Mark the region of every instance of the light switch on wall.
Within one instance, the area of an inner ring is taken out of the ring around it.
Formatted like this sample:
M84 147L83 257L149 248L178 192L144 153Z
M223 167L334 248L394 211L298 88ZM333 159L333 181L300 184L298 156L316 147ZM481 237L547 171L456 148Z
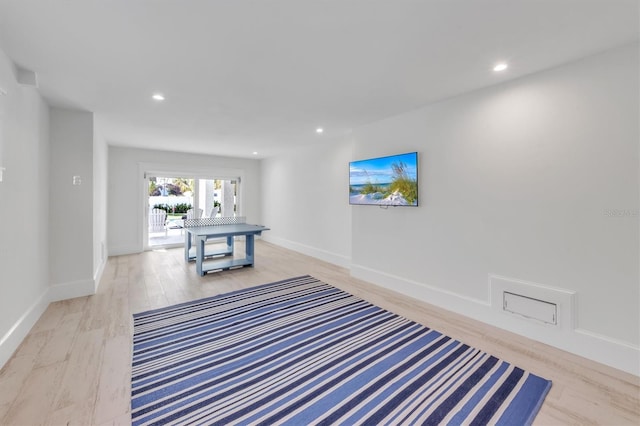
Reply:
M81 185L82 181L81 182L81 177L78 175L74 175L72 181L73 185Z

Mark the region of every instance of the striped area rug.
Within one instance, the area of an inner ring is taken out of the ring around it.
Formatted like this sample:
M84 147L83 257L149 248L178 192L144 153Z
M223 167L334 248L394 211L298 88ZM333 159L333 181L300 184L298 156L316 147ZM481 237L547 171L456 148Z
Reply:
M165 308L134 315L134 344L132 366L132 423L136 425L159 424L327 425L384 424L489 424L522 425L531 423L551 386L551 382L421 325L389 312L309 276L303 276Z

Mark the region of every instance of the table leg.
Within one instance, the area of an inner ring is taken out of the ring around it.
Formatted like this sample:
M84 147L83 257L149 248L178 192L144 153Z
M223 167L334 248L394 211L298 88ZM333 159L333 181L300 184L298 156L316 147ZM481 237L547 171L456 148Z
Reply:
M185 252L185 261L188 262L189 262L189 252L191 248L191 236L189 232L185 232L185 242L184 246Z
M251 235L246 235L245 248L246 246L246 259L249 264L250 262L250 266L254 264L254 235L250 234Z
M229 255L233 255L234 247L234 237L232 236L228 236L227 238L226 236L227 246L227 251L231 254Z
M196 236L196 270L199 275L204 277L205 273L203 270L203 264L205 252L205 247L206 237Z

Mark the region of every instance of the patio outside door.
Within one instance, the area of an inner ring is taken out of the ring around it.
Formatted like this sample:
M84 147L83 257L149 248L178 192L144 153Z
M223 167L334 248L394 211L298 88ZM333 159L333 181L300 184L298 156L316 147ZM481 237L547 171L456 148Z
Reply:
M148 198L147 221L149 225L146 233L147 249L166 247L176 247L184 245L184 221L189 213L190 218L199 218L236 216L240 210L238 204L239 179L204 179L191 177L147 175Z

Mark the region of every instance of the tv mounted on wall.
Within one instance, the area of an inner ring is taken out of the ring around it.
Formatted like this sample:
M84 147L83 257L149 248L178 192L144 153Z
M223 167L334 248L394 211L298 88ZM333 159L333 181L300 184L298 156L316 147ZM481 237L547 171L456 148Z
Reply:
M356 205L401 206L418 206L418 152L407 153L350 162L349 185L349 204Z

